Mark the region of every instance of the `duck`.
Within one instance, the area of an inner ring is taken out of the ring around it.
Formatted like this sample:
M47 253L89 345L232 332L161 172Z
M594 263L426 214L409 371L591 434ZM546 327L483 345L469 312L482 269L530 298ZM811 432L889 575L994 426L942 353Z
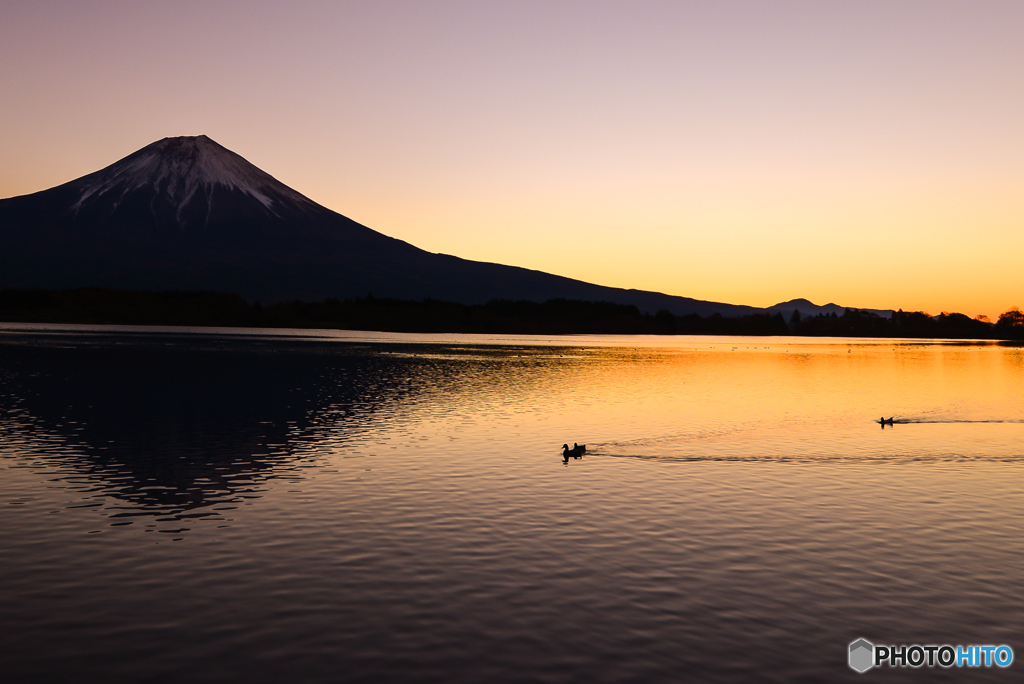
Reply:
M582 455L582 453L586 453L586 445L578 445L578 444L574 442L574 444L573 451L578 450Z
M894 417L887 418L881 417L877 422L884 427L886 425L894 426Z
M567 461L569 457L580 459L585 451L585 444L582 448L574 442L574 447L571 451L567 444L563 444L563 456Z

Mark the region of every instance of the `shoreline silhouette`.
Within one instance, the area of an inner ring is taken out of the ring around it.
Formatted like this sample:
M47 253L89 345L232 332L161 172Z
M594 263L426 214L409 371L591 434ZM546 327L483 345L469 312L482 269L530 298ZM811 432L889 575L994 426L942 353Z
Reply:
M553 299L544 302L499 300L473 305L430 299L416 301L374 297L370 292L366 297L283 302L264 306L232 293L208 292L156 292L95 288L65 290L0 290L0 321L4 322L344 329L390 332L553 334L628 334L848 337L1024 340L1024 317L1017 308L1004 313L995 324L954 312L933 317L923 312L896 312L889 319L864 310L846 309L842 316L835 313L801 317L797 311L787 322L781 314L758 313L734 317L689 315L679 316L663 309L652 315L635 306L596 301Z

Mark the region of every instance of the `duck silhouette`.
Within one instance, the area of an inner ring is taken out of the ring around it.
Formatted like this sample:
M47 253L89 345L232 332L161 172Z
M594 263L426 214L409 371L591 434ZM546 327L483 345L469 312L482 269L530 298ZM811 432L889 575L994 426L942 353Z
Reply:
M581 446L574 443L574 447L570 450L567 444L563 444L563 459L567 462L570 457L577 459L581 458L585 451L585 445Z
M883 430L885 425L894 426L894 417L887 418L882 417L877 421L882 427Z

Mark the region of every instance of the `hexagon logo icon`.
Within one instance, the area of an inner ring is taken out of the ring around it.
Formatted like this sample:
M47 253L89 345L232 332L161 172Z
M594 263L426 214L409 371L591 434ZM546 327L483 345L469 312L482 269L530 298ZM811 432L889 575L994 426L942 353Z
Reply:
M874 648L873 644L862 638L860 638L849 645L849 667L859 673L863 673L870 669L873 665Z

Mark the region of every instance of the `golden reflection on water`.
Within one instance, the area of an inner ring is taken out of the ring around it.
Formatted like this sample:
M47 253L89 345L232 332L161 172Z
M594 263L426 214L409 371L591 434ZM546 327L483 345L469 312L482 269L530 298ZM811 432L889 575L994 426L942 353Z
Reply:
M438 437L456 432L476 443L530 448L543 452L566 441L586 443L594 456L670 459L982 459L1020 457L1024 430L1024 370L1019 349L988 344L956 345L914 343L854 342L795 344L769 339L727 339L684 347L574 347L524 350L504 356L470 359L453 350L449 363L469 365L443 393L409 407L395 407L426 436ZM897 425L882 427L874 421L895 416Z

